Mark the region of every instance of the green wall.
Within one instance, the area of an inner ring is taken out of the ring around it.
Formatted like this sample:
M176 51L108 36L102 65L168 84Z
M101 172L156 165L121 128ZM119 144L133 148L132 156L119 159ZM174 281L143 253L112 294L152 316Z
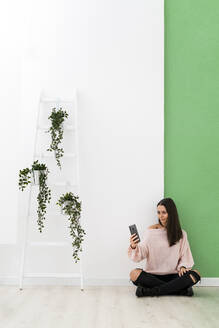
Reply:
M219 0L206 1L200 0L165 0L165 142L165 179L165 197L171 197L175 200L179 213L182 228L187 231L195 263L194 268L200 271L202 277L219 277Z

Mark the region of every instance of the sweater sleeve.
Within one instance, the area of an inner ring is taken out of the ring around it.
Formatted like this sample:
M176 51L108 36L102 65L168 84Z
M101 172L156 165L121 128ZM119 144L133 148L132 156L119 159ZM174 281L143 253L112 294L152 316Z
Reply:
M148 252L147 238L146 234L145 234L143 239L137 244L135 249L132 249L131 246L129 246L128 251L128 257L135 262L139 262L148 257L149 251Z
M194 262L190 247L187 236L187 233L184 231L182 240L180 248L180 255L177 267L177 271L179 271L181 266L183 266L187 268L192 268L194 264Z

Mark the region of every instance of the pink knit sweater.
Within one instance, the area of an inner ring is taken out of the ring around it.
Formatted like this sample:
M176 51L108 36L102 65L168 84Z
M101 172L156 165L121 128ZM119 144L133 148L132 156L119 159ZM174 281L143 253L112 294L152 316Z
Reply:
M184 266L191 269L193 267L194 263L193 257L191 252L189 243L187 237L187 233L182 228L183 236L175 245L170 247L168 243L167 232L165 228L155 229L150 229L148 228L145 233L142 240L138 243L135 249L133 249L129 246L128 250L128 254L129 258L135 262L139 262L146 258L146 265L144 271L151 273L161 275L165 274L178 273L181 266Z

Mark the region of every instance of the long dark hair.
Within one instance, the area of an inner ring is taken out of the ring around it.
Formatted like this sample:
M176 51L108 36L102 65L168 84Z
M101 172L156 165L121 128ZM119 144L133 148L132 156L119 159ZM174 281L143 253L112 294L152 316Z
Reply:
M174 202L171 198L163 198L157 205L157 206L161 205L165 206L166 210L168 214L168 218L166 227L167 231L167 236L170 248L173 244L174 245L181 239L183 235L179 219L178 212L176 206ZM159 219L159 223L162 225L161 221Z

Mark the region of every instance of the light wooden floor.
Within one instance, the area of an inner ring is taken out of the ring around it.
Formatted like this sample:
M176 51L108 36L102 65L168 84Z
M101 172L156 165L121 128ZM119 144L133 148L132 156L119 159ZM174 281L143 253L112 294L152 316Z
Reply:
M195 296L191 297L179 296L166 296L137 298L135 295L135 286L130 286L112 287L108 286L104 287L91 286L82 291L78 287L66 286L27 286L21 291L15 286L0 286L0 328L85 328L160 328L179 328L183 327L194 328L219 328L219 287L193 287Z

